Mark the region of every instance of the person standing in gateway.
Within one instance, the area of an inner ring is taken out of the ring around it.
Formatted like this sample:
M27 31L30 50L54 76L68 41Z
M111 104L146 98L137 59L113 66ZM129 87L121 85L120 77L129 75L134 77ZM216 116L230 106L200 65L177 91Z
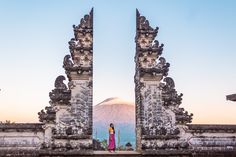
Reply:
M114 153L116 148L115 143L115 132L114 125L115 124L111 123L109 129L109 143L108 148L109 152L114 151Z

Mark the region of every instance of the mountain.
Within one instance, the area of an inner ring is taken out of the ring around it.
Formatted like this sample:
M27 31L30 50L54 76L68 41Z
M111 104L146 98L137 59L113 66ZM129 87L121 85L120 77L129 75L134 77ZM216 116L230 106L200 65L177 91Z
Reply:
M108 98L94 107L93 114L94 112L93 121L95 123L103 123L107 125L108 128L111 122L115 124L119 124L117 123L124 124L134 124L135 122L135 108L134 103L123 100L119 98Z
M111 98L109 98L94 106L93 111L93 123L94 129L93 134L94 132L94 138L96 138L100 140L107 139L108 137L108 132L109 124L112 123L115 125L116 135L116 142L118 146L118 132L120 132L120 145L124 145L128 142L130 142L134 147L135 143L135 107L134 103L115 97Z

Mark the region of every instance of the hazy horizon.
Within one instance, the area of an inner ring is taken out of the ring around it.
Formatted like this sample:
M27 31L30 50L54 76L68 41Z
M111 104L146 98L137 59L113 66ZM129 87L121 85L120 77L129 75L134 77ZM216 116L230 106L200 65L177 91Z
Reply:
M128 101L134 102L134 79L135 65L134 61L135 49L135 9L138 8L141 14L145 16L153 27L159 26L159 32L156 39L165 45L163 55L170 64L169 76L174 79L177 91L184 94L182 105L187 111L194 114L192 123L236 124L236 102L226 101L226 95L236 93L235 69L236 65L236 1L230 0L189 1L185 0L175 1L167 0L151 1L139 0L135 3L130 0L111 1L105 0L97 1L93 0L89 1L75 0L68 1L44 0L34 2L27 0L19 1L14 0L10 1L0 1L0 44L0 90L0 121L10 120L17 122L38 122L38 112L50 103L48 94L54 87L55 78L59 75L66 75L62 67L64 55L69 54L68 42L73 36L73 24L78 25L82 17L94 8L94 82L94 99L93 104L95 105L109 97L119 97Z

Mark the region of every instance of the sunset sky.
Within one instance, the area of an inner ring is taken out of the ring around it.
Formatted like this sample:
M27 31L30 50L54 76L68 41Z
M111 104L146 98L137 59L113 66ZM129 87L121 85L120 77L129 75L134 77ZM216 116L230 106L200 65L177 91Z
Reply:
M149 20L151 26L160 28L157 38L159 42L165 44L163 55L171 65L169 74L175 81L177 91L184 93L182 107L194 114L193 123L221 123L236 124L236 102L226 101L225 95L236 93L236 1L232 0L141 0L71 0L37 0L0 0L0 107L0 121L10 120L17 122L38 122L37 113L50 103L48 94L54 87L54 80L58 75L65 74L62 65L64 56L69 54L68 42L73 36L73 24L79 24L81 18L94 7L94 105L109 97L120 97L129 101L134 101L134 65L135 45L134 41L135 33L135 9L138 8L141 14Z

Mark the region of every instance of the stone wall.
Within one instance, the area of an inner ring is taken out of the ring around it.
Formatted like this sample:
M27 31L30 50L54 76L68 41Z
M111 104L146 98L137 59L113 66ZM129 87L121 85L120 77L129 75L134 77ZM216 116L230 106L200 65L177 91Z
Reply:
M23 155L24 154L28 154L25 152L30 152L31 154L37 150L41 149L41 144L44 142L45 136L44 130L42 124L38 123L33 124L25 123L15 123L17 124L11 123L13 124L0 124L0 156L7 156L7 154L19 154Z
M187 126L188 128L186 131L185 138L187 138L190 145L194 151L195 153L212 152L235 152L236 150L236 125L201 125L193 124Z

